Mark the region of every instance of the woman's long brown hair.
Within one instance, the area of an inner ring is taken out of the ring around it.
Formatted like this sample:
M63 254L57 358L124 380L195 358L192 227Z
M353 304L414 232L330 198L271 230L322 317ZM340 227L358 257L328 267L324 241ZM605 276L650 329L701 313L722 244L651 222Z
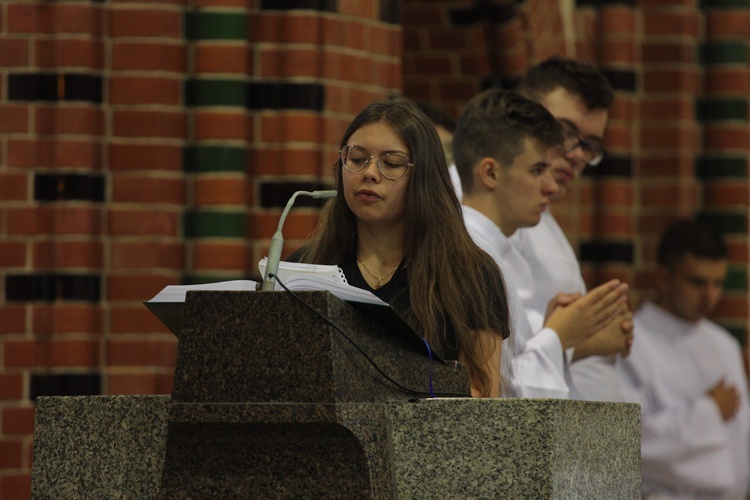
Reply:
M404 262L410 290L411 320L438 353L455 350L463 355L474 386L488 396L490 376L482 367L483 357L489 348L480 344L478 329L491 329L498 333L497 343L501 341L500 334L510 334L509 314L503 278L495 262L473 243L464 225L460 205L451 182L440 140L432 123L413 101L402 97L392 97L369 105L351 122L339 146L344 147L353 133L366 124L380 122L388 124L408 147L412 164L406 198L404 249ZM337 264L356 252L357 220L343 197L341 165L338 161L335 168L337 196L327 203L315 233L301 255L301 262ZM450 324L455 332L455 343L446 336L445 329ZM494 297L502 297L499 302Z

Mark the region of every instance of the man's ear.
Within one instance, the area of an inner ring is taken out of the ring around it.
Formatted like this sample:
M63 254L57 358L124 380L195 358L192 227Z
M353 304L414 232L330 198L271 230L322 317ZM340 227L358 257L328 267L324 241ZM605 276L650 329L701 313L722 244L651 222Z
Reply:
M499 170L501 167L495 159L487 157L480 161L478 168L478 180L486 189L494 190L499 182Z

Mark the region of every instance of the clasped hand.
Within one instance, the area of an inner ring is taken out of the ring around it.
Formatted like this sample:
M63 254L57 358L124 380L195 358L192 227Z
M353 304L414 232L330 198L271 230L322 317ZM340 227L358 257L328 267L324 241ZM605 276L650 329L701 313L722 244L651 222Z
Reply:
M603 337L609 332L608 340L612 338L611 331L604 331L608 327L616 328L619 332L621 345L625 346L630 342L626 335L632 335L632 322L628 316L627 297L628 285L617 280L612 280L583 295L579 294L559 293L548 304L547 315L545 326L556 331L560 339L563 349L577 346L601 331ZM629 325L629 332L623 332L626 321Z

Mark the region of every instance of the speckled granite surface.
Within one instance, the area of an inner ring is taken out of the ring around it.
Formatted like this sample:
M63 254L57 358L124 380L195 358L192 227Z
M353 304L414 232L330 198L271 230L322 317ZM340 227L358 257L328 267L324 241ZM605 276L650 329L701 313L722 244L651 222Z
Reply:
M398 497L405 498L484 498L640 499L640 414L638 405L541 399L471 400L436 399L410 404L388 404L393 446L394 466Z
M92 398L41 398L38 413L33 476L33 498L437 498L640 499L639 414L637 405L548 400L485 400L467 399L406 402L317 404L175 404L162 397L125 396Z
M284 292L189 292L186 302L175 376L173 396L178 402L289 402L318 403L408 400L416 396L386 381L342 335ZM344 302L325 292L298 292L299 296L336 323L381 369L405 387L428 392L431 364L434 390L469 394L468 373L463 366L453 363L449 366L436 362L431 363L418 337L416 343L405 340Z
M50 499L155 498L158 493L164 461L164 450L167 434L167 419L170 396L90 396L86 397L41 397L37 399L35 423L32 482L32 497L36 499Z
M482 400L466 398L409 401L414 395L389 385L340 335L290 303L290 297L273 293L258 294L249 302L246 293L206 292L190 294L179 348L173 396L50 397L37 399L32 488L33 498L429 498L599 498L639 499L639 413L637 405L548 400ZM306 299L353 332L354 341L375 358L382 369L409 386L426 385L426 356L328 294L307 293ZM442 365L433 372L439 389L469 391L465 370Z

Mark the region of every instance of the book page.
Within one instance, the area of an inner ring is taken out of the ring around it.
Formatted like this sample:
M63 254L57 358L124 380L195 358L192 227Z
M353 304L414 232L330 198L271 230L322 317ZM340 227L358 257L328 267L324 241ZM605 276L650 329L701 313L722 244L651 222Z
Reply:
M186 294L187 291L196 290L222 291L256 291L257 282L250 280L231 280L226 281L202 284L178 285L168 285L148 302L185 302Z
M326 265L288 262L280 260L277 275L285 284L291 276L305 274L321 276L343 283L347 282L342 269L336 265ZM259 271L261 276L265 277L267 262L267 257L265 257L258 262Z

